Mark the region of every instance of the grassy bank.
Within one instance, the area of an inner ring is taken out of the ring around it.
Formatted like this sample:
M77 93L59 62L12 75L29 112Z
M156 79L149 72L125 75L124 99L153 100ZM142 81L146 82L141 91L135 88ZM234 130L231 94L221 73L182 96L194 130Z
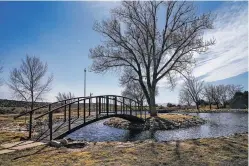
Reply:
M118 142L114 142L92 143L83 148L79 149L55 148L47 146L41 146L26 150L14 152L7 154L0 155L0 165L31 165L35 166L42 165L98 165L139 165L143 166L160 165L248 165L247 153L248 149L248 134L239 134L229 137L212 138L189 140L182 141L160 142L147 141L141 142L130 142L124 143Z

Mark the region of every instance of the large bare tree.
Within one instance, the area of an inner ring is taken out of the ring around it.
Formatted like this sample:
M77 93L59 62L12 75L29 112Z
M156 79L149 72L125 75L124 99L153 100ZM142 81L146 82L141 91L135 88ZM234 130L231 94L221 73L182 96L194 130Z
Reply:
M183 90L187 92L190 96L192 100L196 105L196 107L199 111L199 103L201 99L201 97L203 90L204 86L204 82L199 80L196 78L192 76L188 77L185 81L183 85Z
M46 81L44 80L48 67L47 68L47 63L43 63L38 57L33 56L29 56L27 55L24 61L23 59L21 65L19 68L14 68L10 73L10 77L8 85L13 91L16 97L22 100L24 100L31 103L30 107L32 111L33 107L34 109L34 103L39 100L42 100L42 95L47 92L51 90L50 86L53 79L53 75L49 76Z
M131 70L135 74L128 78L140 83L151 111L151 116L157 116L155 104L155 95L157 83L164 78L167 78L173 85L176 75L189 72L194 63L193 53L198 52L205 51L210 45L214 44L214 40L204 41L202 36L204 31L212 28L213 20L210 13L201 15L197 14L196 9L192 2L162 1L163 2L153 1L122 1L121 6L116 8L111 11L111 18L98 22L94 26L94 30L104 36L105 41L101 44L90 50L90 57L93 59L92 70L96 72L103 72L111 70L117 70L125 75Z

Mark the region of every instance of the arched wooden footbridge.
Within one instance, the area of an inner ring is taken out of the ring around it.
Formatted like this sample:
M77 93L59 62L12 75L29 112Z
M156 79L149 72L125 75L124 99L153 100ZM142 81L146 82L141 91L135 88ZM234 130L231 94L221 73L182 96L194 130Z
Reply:
M42 106L21 114L15 117L15 119L24 116L29 116L29 124L28 128L29 132L29 138L33 140L46 141L62 138L80 128L84 126L97 121L103 119L111 117L118 117L126 119L132 121L143 122L146 117L146 112L143 108L143 105L129 98L121 96L111 95L103 95L105 96L100 96L80 97L68 99L52 103Z

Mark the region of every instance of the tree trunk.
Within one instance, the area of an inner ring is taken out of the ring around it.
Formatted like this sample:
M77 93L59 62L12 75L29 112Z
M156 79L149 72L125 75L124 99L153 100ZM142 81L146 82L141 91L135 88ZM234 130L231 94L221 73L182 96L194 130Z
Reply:
M219 103L216 103L217 107L218 110L219 108Z
M152 88L150 95L149 107L150 111L150 116L155 117L153 116L157 116L157 114L155 102L155 88Z
M150 98L150 102L149 106L150 110L150 115L153 116L157 116L157 113L155 103L155 96L151 96Z
M197 110L199 110L199 106L197 102L196 105Z

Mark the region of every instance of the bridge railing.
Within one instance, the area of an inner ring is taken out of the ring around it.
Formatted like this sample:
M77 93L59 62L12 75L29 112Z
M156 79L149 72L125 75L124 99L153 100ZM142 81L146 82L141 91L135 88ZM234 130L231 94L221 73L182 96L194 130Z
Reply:
M143 111L143 106L134 100L126 97L113 95L103 95L105 96L100 96L78 97L64 100L56 102L37 108L25 113L26 114L21 114L15 117L15 119L25 115L29 114L30 118L29 123L29 138L35 137L31 134L34 132L37 138L37 139L41 139L44 135L44 137L49 136L49 140L53 140L53 133L65 128L69 131L72 127L76 121L85 124L87 120L92 119L98 119L99 117L104 115L107 116L111 114L125 114L130 115L137 116L141 118L146 118L146 111ZM37 112L42 109L48 110L35 116L33 116L35 112ZM72 108L76 106L76 110Z

